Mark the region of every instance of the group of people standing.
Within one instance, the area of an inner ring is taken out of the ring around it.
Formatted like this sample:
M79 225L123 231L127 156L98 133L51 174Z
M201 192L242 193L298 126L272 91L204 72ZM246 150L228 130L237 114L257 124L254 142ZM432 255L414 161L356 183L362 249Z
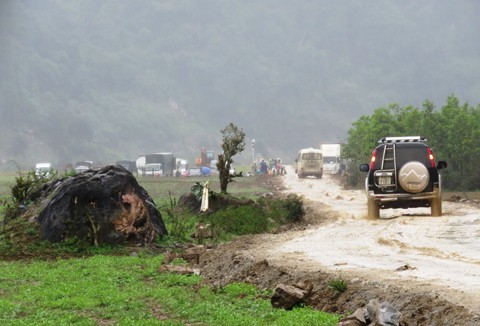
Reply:
M258 174L275 175L284 175L286 172L284 167L280 158L276 158L278 159L270 159L267 163L263 158L261 162L259 170L257 172Z

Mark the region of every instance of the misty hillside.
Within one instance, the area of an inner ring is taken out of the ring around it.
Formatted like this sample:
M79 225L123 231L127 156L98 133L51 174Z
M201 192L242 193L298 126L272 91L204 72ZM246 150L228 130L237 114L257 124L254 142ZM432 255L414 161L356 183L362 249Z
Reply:
M480 19L480 2L472 0L450 1L373 1L306 1L144 0L135 1L119 0L19 0L0 2L0 109L1 115L0 162L17 161L28 165L41 160L62 164L82 160L114 161L120 159L134 159L141 153L172 151L190 160L197 156L202 146L219 151L222 130L230 121L244 129L249 141L256 139L256 151L270 157L293 158L300 147L318 146L318 142L344 140L351 124L361 116L371 114L376 108L393 103L418 106L428 99L440 108L450 94L474 105L480 103Z

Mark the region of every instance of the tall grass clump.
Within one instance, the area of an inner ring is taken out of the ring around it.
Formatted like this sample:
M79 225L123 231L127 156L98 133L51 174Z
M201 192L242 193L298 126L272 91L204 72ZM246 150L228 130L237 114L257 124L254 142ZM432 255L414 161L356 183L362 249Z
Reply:
M229 234L236 235L256 234L266 232L269 228L270 222L266 217L262 208L253 204L252 206L229 207L218 211L204 218L213 226L214 230Z
M249 205L230 206L212 213L201 217L202 222L211 224L215 233L220 237L251 234L258 234L271 231L276 228L285 224L299 222L304 218L305 210L302 197L294 195L281 198L269 197L261 197L255 202Z

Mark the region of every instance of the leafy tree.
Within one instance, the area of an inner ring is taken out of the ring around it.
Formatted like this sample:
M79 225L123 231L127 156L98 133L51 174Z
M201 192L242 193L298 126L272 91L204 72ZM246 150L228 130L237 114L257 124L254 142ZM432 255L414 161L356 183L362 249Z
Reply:
M242 129L240 129L232 123L231 123L221 131L223 140L222 145L223 153L218 155L218 161L216 165L219 171L220 188L222 193L227 193L227 189L228 183L232 182L235 177L241 176L242 173L230 173L231 166L233 162L233 157L237 154L241 153L245 148L245 134Z
M441 132L442 141L435 144L438 149L437 155L440 154L449 164L449 168L444 172L446 183L449 187L468 190L473 189L478 189L480 176L476 164L480 158L479 146L480 118L478 108L475 109L467 104L460 105L459 100L454 95L448 96L447 103L442 108L439 117L440 132Z
M363 116L352 124L352 128L348 132L348 139L343 152L344 157L351 162L349 169L351 184L357 184L361 182L365 175L358 172L358 164L368 162L372 150L377 144L378 139L387 136L421 135L428 139L428 143L432 147L437 160L446 160L449 164L449 168L442 172L445 187L452 189L458 189L471 190L480 188L480 174L476 165L480 158L480 105L475 108L470 106L466 103L462 105L456 96L452 95L447 98L447 102L439 112L434 110L434 105L429 101L423 102L423 111L411 106L401 107L395 103L386 108L377 108L371 116Z

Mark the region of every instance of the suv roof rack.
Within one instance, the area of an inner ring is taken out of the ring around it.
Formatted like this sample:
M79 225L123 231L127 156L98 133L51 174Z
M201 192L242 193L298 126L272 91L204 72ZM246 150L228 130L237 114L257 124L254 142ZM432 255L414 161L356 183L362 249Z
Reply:
M425 142L428 140L427 139L421 136L405 136L401 137L384 137L377 142L380 143L388 143L407 142Z

